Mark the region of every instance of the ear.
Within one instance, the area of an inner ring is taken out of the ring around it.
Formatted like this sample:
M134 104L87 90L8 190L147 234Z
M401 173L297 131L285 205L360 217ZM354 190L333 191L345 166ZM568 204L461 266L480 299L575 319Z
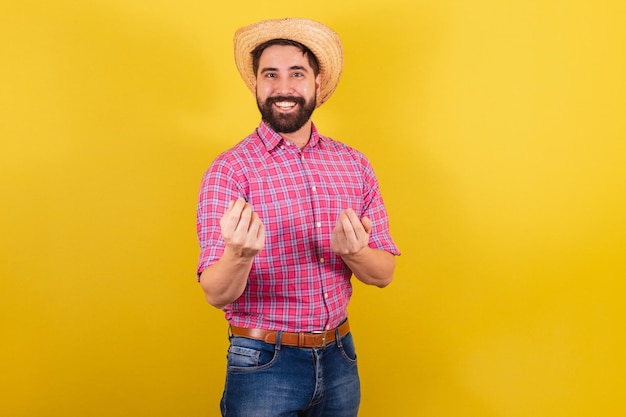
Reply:
M318 97L320 93L321 81L321 74L318 74L315 79L316 96L317 95Z

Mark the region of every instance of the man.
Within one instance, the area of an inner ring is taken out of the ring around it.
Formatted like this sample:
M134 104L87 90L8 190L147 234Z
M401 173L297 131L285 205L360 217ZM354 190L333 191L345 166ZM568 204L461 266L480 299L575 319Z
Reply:
M306 19L282 19L265 21L239 29L234 40L236 64L245 82L256 97L262 120L258 128L245 139L215 159L203 178L199 197L197 225L201 251L198 269L199 280L209 304L224 310L231 334L227 362L227 376L221 404L222 415L246 417L301 416L356 417L360 400L360 387L353 341L347 319L347 306L352 292L350 281L352 275L366 284L384 287L391 282L398 250L389 233L388 219L373 170L367 159L356 150L320 134L310 119L314 109L327 100L336 88L343 67L343 49L338 35L322 24Z

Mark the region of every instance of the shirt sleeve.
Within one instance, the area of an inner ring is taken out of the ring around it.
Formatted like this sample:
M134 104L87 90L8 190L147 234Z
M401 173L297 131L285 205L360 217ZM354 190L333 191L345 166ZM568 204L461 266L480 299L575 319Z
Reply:
M370 162L365 156L361 154L361 163L363 175L363 205L362 216L366 216L370 218L372 222L372 230L370 234L370 239L369 246L376 249L381 249L396 255L400 255L400 251L391 236L388 216L380 190L378 181Z
M196 222L197 233L200 249L200 253L197 268L197 280L206 268L221 258L224 250L224 244L219 223L231 200L237 199L241 195L237 172L226 155L222 154L215 159L202 178L198 200Z

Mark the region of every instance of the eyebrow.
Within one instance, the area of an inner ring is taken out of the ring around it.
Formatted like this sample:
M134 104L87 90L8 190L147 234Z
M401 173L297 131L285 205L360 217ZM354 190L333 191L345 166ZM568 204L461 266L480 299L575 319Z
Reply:
M299 70L306 72L308 72L307 68L303 66L295 65L289 68L290 71ZM268 67L261 69L260 73L271 72L279 71L278 70L278 68L271 67Z

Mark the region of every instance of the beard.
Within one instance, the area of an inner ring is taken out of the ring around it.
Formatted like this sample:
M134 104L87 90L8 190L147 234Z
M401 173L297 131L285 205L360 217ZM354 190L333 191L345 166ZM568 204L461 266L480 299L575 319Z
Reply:
M263 103L257 95L257 106L262 116L262 120L267 124L275 131L279 133L292 133L303 127L310 118L316 107L316 96L307 102L303 97L289 96L281 96L269 97ZM284 101L296 102L297 107L297 112L286 114L278 112L273 106L273 103Z

